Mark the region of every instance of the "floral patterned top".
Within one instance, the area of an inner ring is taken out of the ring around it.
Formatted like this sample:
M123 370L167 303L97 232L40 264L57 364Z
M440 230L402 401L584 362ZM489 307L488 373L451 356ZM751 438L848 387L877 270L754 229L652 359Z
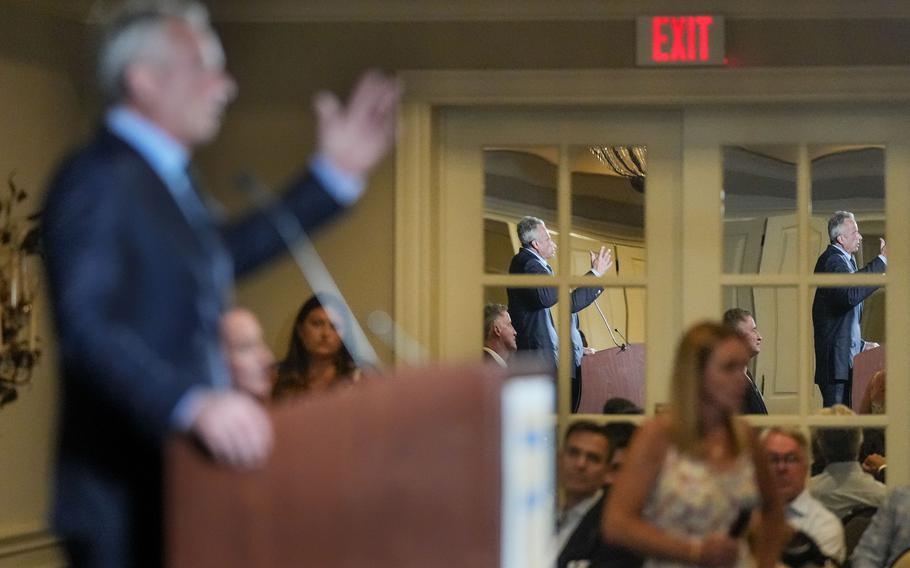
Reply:
M742 509L754 509L758 503L759 497L751 454L747 451L741 452L732 467L719 471L704 461L679 451L670 445L653 490L647 500L643 512L643 517L651 524L678 537L697 539L714 532L727 532L736 520ZM645 567L668 566L688 566L685 564L659 560L647 560ZM738 566L750 566L751 562L743 539Z

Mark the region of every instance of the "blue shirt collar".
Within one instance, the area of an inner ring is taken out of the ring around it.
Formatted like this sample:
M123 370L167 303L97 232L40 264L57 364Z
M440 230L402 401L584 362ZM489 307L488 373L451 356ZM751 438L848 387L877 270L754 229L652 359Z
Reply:
M841 255L845 257L848 261L852 259L853 258L851 254L849 253L844 249L843 249L839 243L831 243L831 246L835 247Z
M521 247L523 248L529 252L539 260L541 264L542 264L546 267L548 267L549 266L546 260L532 248L530 247L524 246L526 247Z
M158 126L134 110L124 105L119 105L110 109L105 115L105 124L110 131L122 139L142 156L165 183L171 185L176 176L184 176L190 158L188 149Z

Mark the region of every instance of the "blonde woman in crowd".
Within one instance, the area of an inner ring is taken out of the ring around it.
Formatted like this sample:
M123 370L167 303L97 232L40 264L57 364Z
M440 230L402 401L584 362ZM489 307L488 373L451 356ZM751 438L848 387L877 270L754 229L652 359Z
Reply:
M741 376L750 354L741 334L717 323L707 322L693 326L684 336L678 348L672 380L672 402L670 411L645 423L632 442L605 509L603 532L609 542L630 549L647 558L644 566L774 566L785 538L783 509L769 473L763 451L752 429L737 417L745 392ZM754 534L754 559L750 553L745 537L748 527Z

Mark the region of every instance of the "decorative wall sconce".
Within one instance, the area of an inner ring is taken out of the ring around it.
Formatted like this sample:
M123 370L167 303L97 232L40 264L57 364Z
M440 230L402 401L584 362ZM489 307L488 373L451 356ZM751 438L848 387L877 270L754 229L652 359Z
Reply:
M35 298L37 286L38 258L40 241L36 215L23 218L17 214L16 207L27 198L27 193L14 183L14 171L8 178L8 192L0 196L0 407L16 399L19 389L30 382L33 369L41 354L37 332L38 323Z

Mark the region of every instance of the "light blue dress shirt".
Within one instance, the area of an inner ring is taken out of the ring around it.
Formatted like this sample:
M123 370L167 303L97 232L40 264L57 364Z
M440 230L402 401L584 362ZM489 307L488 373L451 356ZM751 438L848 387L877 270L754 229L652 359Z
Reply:
M189 222L194 225L201 216L207 215L206 207L193 187L193 182L188 173L190 158L189 150L160 127L128 106L119 105L111 108L105 115L105 124L109 130L133 148L149 165L162 181ZM191 427L198 412L202 394L212 388L229 388L231 380L227 365L219 346L213 345L209 355L212 386L194 386L180 399L172 412L171 422L176 429L184 431ZM310 161L310 170L330 195L340 204L346 206L356 201L364 191L365 183L363 179L345 174L323 156L317 155ZM230 262L230 256L225 254L225 262Z

